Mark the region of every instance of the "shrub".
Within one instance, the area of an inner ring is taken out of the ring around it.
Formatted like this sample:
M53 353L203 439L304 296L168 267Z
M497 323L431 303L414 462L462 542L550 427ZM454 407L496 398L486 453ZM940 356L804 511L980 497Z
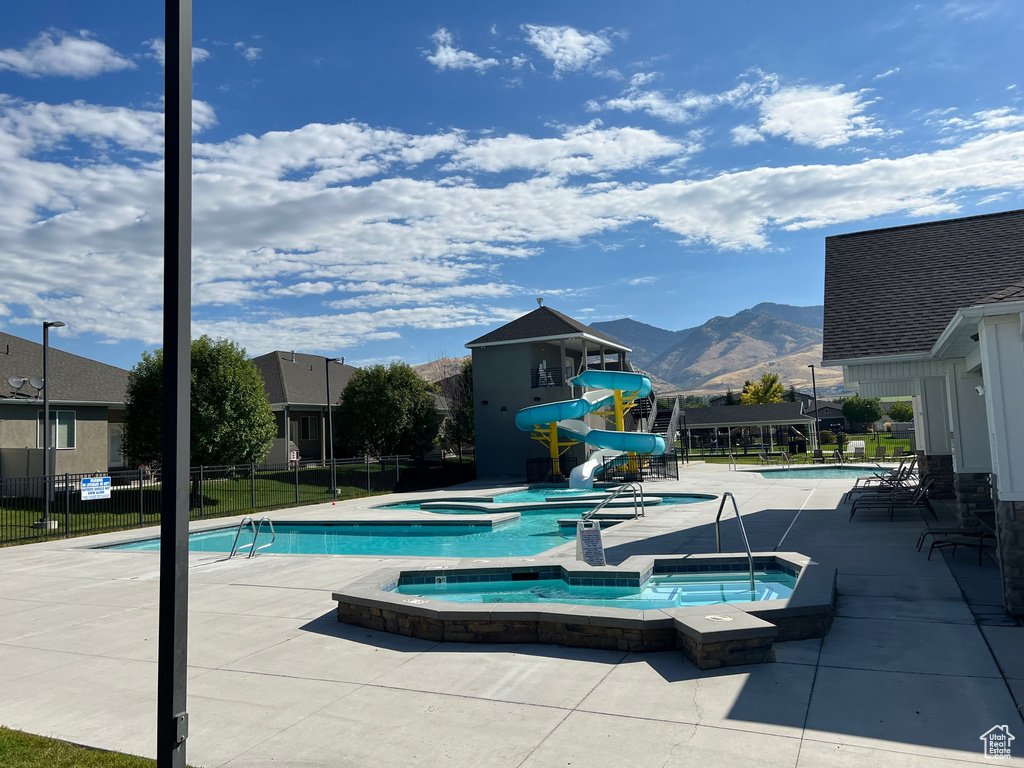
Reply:
M825 444L830 444L836 442L836 434L829 430L822 430L819 434L820 443Z

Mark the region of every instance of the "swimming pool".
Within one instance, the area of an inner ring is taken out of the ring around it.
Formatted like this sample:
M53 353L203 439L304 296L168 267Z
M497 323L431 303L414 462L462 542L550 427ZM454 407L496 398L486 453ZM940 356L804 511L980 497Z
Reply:
M758 470L764 478L777 479L854 479L858 477L870 477L874 473L882 471L873 465L862 465L860 466L822 466L815 468L807 467L803 468Z
M575 539L574 528L559 529L558 519L580 517L590 506L549 510L522 511L519 518L492 526L487 520L478 524L400 523L295 522L275 524L276 538L274 544L260 552L292 554L464 557L530 556ZM190 534L189 551L208 552L230 552L237 528L231 527ZM114 545L111 549L159 550L159 538ZM259 547L271 540L269 531L264 527L259 536ZM244 529L238 544L245 545L252 541L251 536Z
M469 582L448 582L444 576L436 577L431 584L398 584L396 593L460 603L559 603L647 610L700 605L758 601L787 598L791 595L796 582L795 576L775 570L755 572L755 593L751 593L748 574L735 571L661 575L652 576L640 586L626 586L627 579L619 579L621 585L568 584L562 579L540 579L529 581Z
M261 549L261 553L293 554L444 557L482 557L531 556L574 540L575 526L560 526L558 521L578 519L596 504L591 491L567 493L562 489L532 489L530 499L542 501L553 494L567 498L556 504L523 503L520 492L472 498L464 503L455 498L407 502L378 506L376 510L417 510L439 515L503 515L507 519L452 521L343 521L275 523L276 539L271 546ZM199 552L230 552L236 535L237 526L189 534L189 550ZM690 494L672 494L650 498L662 505L686 504L715 499L712 495ZM160 550L159 537L104 547L125 550ZM244 551L253 538L248 528L242 530L237 543ZM264 526L256 543L260 548L271 541L270 531ZM498 509L495 501L503 496L507 509ZM588 499L573 506L573 496L584 496ZM632 508L632 498L623 495L623 503Z

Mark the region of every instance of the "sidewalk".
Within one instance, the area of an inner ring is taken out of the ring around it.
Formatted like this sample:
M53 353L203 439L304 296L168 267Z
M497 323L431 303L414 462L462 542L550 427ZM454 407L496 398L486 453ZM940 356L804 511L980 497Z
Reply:
M836 619L826 639L776 644L776 663L702 672L676 653L636 654L536 645L483 646L422 641L338 624L330 592L390 561L383 558L270 555L227 561L221 553L190 556L189 764L203 766L546 766L895 766L906 768L993 763L982 755L982 734L1001 724L1018 738L1015 757L999 765L1024 765L1024 626L1002 614L998 573L991 561L978 568L976 551L960 551L955 558L916 552L915 542L924 522L918 513L856 516L836 507L850 481L778 479L701 464L688 466L678 482L649 483L648 492L735 493L754 550L772 550L802 508L783 548L837 564L839 599ZM91 547L139 536L138 531L0 549L0 724L108 749L154 756L158 562L156 552L95 550ZM604 531L611 562L639 553L713 552L716 501L651 510L645 518ZM276 513L274 520L358 518L380 498ZM735 549L739 538L734 521L722 519L723 549ZM570 543L553 553L558 558L572 557ZM204 523L204 527L229 525L231 519Z

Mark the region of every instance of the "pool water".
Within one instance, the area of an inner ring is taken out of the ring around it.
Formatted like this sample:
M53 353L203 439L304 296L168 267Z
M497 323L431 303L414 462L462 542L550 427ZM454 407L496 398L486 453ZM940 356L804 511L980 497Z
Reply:
M523 511L519 519L495 525L402 524L288 523L275 524L276 539L273 545L260 551L266 553L346 555L472 557L530 556L573 540L576 534L574 528L559 529L558 519L578 518L591 507L529 510ZM212 552L230 552L237 528L231 527L189 535L189 551ZM117 549L159 550L159 538L113 546ZM265 528L260 533L258 546L270 541L270 531ZM239 539L240 546L252 542L251 534L244 529Z
M487 582L402 585L394 590L401 594L460 603L561 603L639 609L655 609L788 598L792 593L796 581L795 577L779 571L755 571L755 593L751 595L749 576L742 572L730 572L653 576L640 587L571 586L560 580L533 581L528 584L504 582Z
M806 468L760 470L760 474L765 478L778 479L854 479L858 477L870 477L877 472L882 472L878 468L872 465L857 466Z

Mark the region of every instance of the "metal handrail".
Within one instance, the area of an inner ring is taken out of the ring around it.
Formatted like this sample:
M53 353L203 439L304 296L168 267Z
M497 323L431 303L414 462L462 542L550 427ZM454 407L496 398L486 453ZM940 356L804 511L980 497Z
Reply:
M728 471L738 471L738 462L734 454L730 453L728 455Z
M246 516L240 521L228 559L233 558L238 553L247 548L251 549L254 545L256 540L256 528L255 523L250 516ZM253 542L244 544L240 548L238 545L238 540L242 530L247 523L253 533Z
M755 593L754 570L754 564L751 550L745 529L734 495L730 492L725 492L722 496L722 500L715 520L716 542L716 546L717 552L721 553L720 524L719 525L720 518L725 506L726 498L731 499L737 521L742 537L749 565L750 592Z
M254 546L264 523L270 527L271 537L270 541L258 547L251 547L248 557L253 558L257 552L273 545L276 540L276 533L272 521L268 516L263 516L256 527L253 542Z
M626 483L617 487L588 512L581 516L581 520L590 520L594 515L627 490L631 490L633 494L634 504L634 519L645 515L644 501L643 496L643 488L637 483Z

